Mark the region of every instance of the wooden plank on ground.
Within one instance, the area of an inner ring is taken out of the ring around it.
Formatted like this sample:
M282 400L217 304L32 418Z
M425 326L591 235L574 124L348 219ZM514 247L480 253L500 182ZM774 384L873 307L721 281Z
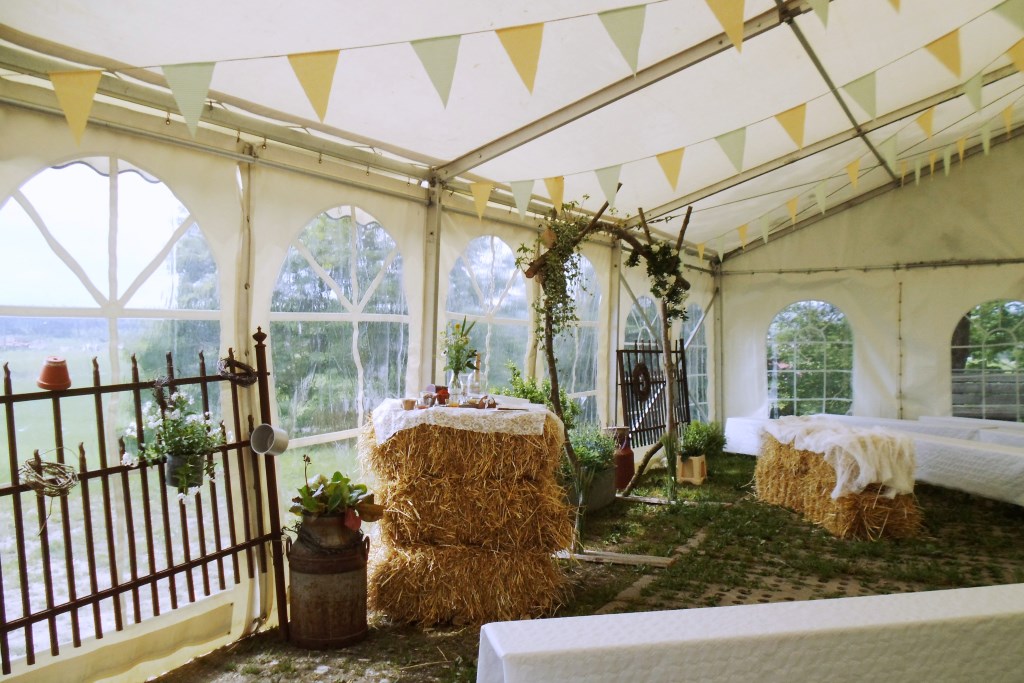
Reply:
M625 496L617 494L616 498L625 502L645 503L659 505L668 505L673 503L670 500L662 498L635 496ZM735 504L731 502L711 501L700 501L680 500L675 503L679 505L695 507L698 506L715 506L730 507Z
M613 564L621 564L637 566L646 565L656 568L667 568L675 562L676 557L668 557L645 555L638 555L598 551L584 551L580 553L574 553L565 550L555 553L559 559L573 559L578 561Z

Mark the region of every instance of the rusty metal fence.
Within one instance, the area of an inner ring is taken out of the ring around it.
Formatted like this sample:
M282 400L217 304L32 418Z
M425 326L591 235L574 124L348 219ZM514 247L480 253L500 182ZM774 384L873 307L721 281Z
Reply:
M3 674L11 674L13 661L22 659L31 666L42 649L57 657L64 649L80 647L84 639L102 637L223 590L274 566L278 619L284 638L288 636L276 474L273 458L252 452L247 437L254 427L253 415L242 416L246 393L232 351L215 373L209 373L201 353L198 376L176 377L172 356L167 354L166 375L158 380L169 390L191 392L204 412L212 412L227 437L218 452L209 456L216 464L216 475L195 492L180 494L167 486L166 463L122 462L124 442L115 437L124 431L118 415L143 425L143 407L155 380L141 380L134 356L130 383L104 385L94 358L91 387L13 394L10 370L5 362L2 403L10 480L0 485L0 662ZM19 443L19 413L47 403L52 413L52 449ZM33 463L62 465L73 469L79 483L60 495L41 493L39 478L29 482L22 472ZM245 379L256 380L261 421L269 422L265 333L254 334L257 366ZM82 430L64 418L62 408L77 401L75 413L81 417L85 401L95 426L86 430L92 438L68 448L64 435Z
M664 433L668 422L667 394L665 390L667 382L663 366L663 354L661 346L648 342L639 341L626 348L617 350L617 372L619 392L622 400L624 418L630 430L631 447L642 447L657 443ZM678 338L671 352L675 365L677 402L675 408L675 417L678 424L690 423L690 401L684 342Z

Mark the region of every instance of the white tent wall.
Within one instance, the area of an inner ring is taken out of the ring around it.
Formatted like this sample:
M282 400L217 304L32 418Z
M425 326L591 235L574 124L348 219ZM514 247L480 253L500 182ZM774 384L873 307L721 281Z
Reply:
M946 175L939 169L916 186L910 174L906 186L825 218L792 234L726 260L722 274L724 385L724 411L727 416L767 417L766 335L770 322L783 307L800 300L825 300L846 314L854 336L853 413L857 415L912 418L928 414L949 415L951 408L950 342L956 322L974 306L995 299L1024 299L1024 270L1019 266L1024 250L1024 199L1019 190L1024 183L1024 140L1019 138L992 148L990 156L975 155ZM1008 260L1008 265L973 263L987 260Z

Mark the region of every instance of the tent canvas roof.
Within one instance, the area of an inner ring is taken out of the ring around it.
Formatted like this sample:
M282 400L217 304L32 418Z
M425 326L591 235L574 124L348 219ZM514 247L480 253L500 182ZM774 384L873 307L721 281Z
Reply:
M838 207L848 201L913 180L916 170L937 171L1024 121L1024 77L1013 64L1024 62L1024 0L836 0L829 2L750 0L660 0L638 4L611 0L483 3L470 1L288 4L267 0L163 3L102 0L7 0L0 10L0 74L8 80L47 86L47 70L103 68L99 95L157 105L168 97L163 67L195 63L214 64L202 125L229 127L233 116L257 116L308 134L309 149L378 160L392 172L449 183L463 192L471 180L495 183L494 199L511 205L510 183L531 180L534 197L547 198L546 178L564 176L564 197L595 211L618 181L623 183L613 202L618 218L635 221L639 208L665 233L677 232L684 208L692 203L695 214L686 241L725 251ZM324 118L321 123L292 68L288 55L340 50ZM528 25L542 26L533 90L529 90L496 31ZM412 42L458 35L456 59L431 76ZM736 50L713 6L723 15L742 10L744 41ZM672 185L657 157L684 148L677 184ZM804 106L804 125L788 133L776 116ZM432 82L452 78L447 105ZM978 77L983 84L980 103L966 95ZM636 74L628 63L635 38Z

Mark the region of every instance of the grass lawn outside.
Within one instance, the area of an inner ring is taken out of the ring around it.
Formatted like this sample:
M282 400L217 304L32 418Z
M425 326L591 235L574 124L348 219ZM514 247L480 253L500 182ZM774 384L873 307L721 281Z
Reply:
M896 541L841 541L787 510L755 501L752 489L754 457L727 454L708 462L709 477L703 486L680 486L679 499L699 504L654 505L617 500L585 521L584 544L587 549L646 555L678 556L668 569L565 561L564 566L570 581L570 591L556 616L688 608L922 591L1024 582L1024 508L921 484L915 491L926 525L918 538ZM351 647L330 651L306 651L281 642L276 629L261 633L226 647L157 679L161 683L254 681L411 682L475 680L479 627L416 627L392 625L384 615L371 613L369 638ZM635 493L640 496L664 497L664 469L646 473Z

